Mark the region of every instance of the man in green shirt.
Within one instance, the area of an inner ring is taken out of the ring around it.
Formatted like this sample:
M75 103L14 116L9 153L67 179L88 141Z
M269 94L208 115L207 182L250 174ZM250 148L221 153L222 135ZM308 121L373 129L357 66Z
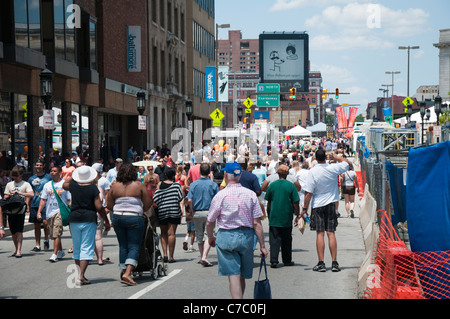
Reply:
M268 187L265 198L268 202L267 206L267 210L269 218L269 230L270 258L271 268L277 268L279 251L281 247L281 255L284 266L290 266L294 265L292 258L292 227L294 214L298 217L300 212L299 209L299 197L297 189L294 184L286 180L289 170L288 166L284 165L280 165L277 172L279 176L279 180L272 182Z

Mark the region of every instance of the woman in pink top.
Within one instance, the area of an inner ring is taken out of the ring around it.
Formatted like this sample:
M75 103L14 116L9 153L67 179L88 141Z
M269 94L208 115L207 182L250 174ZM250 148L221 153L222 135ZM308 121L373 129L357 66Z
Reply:
M70 160L71 159L66 159L65 162L65 166L62 167L62 174L61 176L63 180L67 180L68 178L72 176L72 174L75 169L75 168L72 164Z

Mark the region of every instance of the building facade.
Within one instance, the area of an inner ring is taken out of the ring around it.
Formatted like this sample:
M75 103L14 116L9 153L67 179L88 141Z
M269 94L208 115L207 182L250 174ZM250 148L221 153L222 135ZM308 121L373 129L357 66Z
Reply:
M186 127L185 102L189 99L194 101L194 118L202 119L205 127L212 125L208 115L214 110L214 103L205 103L204 98L204 79L205 67L215 65L214 50L214 1L182 0L135 0L131 6L127 1L111 0L105 1L83 0L2 0L0 4L0 128L0 150L12 155L26 153L30 164L34 162L49 144L65 156L70 156L74 150L85 154L91 162L101 159L106 163L112 163L116 157L125 157L129 146L139 149L139 137L143 135L143 149L152 149L165 143L172 146L171 133L175 127ZM41 97L40 86L40 74L45 68L53 73L53 93L50 107L54 113L55 130L43 130L43 112L46 107ZM146 132L138 130L137 95L140 91L146 94ZM52 143L45 143L50 132Z
M216 67L215 48L215 0L209 0L205 1L199 0L186 0L186 21L187 65L187 98L193 102L193 110L192 121L201 120L203 130L212 126L210 115L216 107L216 102L205 102L205 70L207 66Z
M439 95L442 97L443 101L450 101L450 29L444 29L440 31L440 36L439 43L433 45L439 49L439 70L440 74L439 79L440 77L439 88Z

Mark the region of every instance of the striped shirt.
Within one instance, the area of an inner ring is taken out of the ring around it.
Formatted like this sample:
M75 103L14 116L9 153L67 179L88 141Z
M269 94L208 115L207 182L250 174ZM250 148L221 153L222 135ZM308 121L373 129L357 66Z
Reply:
M157 204L158 208L158 220L160 221L171 218L180 218L182 213L180 203L183 197L182 195L181 186L178 182L174 182L171 186L165 189L158 189L154 194L153 201Z
M255 192L248 189L238 183L228 185L225 189L221 190L212 200L207 220L211 222L217 221L218 228L223 229L235 229L241 227L246 227L253 228L253 219L262 217L263 214Z

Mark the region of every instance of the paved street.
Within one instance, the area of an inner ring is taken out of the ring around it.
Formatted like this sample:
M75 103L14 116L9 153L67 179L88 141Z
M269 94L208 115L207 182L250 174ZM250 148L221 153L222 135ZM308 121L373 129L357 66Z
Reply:
M104 240L105 248L104 256L111 258L111 263L100 266L94 260L88 268L86 276L93 284L79 288L72 288L73 268L72 255L67 253L64 259L56 263L51 263L47 260L51 255L51 251L31 252L34 245L34 234L32 230L24 233L23 258L19 259L10 256L13 251L13 243L10 236L0 241L0 298L16 299L52 299L56 298L69 299L184 299L230 299L228 287L228 278L217 276L217 254L213 248L208 258L215 266L206 268L198 264L199 256L198 252L189 253L182 250L182 244L187 226L184 222L177 230L177 240L175 256L176 263L169 264L168 276L153 280L148 273L136 278L138 285L134 287L126 287L119 282L118 257L118 242L112 230ZM334 274L330 269L331 261L327 245L324 259L329 271L322 273L313 272L312 268L317 262L315 246L315 233L307 227L303 236L298 229L293 229L293 267L280 267L276 269L268 268L268 274L274 299L358 299L357 290L358 271L365 255L362 233L358 218L359 206L355 206L355 219L345 218L346 214L343 200L340 204L341 216L336 234L338 243L338 258L342 271ZM255 253L255 266L252 280L248 280L244 298L253 299L253 286L258 274L260 257L258 249ZM66 226L64 233L63 247L66 252L71 246L70 232ZM268 247L268 225L267 220L263 222L266 243Z

